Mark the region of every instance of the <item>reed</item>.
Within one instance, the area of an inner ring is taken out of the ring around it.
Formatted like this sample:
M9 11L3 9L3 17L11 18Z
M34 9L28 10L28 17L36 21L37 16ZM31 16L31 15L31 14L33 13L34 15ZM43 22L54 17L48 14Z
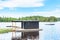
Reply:
M11 32L13 30L10 28L0 28L0 34L5 33Z

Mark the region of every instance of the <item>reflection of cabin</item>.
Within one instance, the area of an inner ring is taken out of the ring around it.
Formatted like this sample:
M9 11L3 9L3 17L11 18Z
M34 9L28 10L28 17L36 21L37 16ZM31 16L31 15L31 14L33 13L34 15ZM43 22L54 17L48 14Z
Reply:
M26 20L28 21L22 20L24 21L11 21L14 22L21 22L21 28L26 29L39 29L39 21L35 20ZM28 37L33 36L35 37L39 35L39 32L22 32L22 38L30 36Z

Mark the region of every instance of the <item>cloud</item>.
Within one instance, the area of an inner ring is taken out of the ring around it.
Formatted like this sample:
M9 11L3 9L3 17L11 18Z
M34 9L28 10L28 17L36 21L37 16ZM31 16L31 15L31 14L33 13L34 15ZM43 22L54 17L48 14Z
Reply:
M14 12L15 13L9 12L11 13L5 12L1 13L0 12L0 17L12 17L16 18L20 17L24 17L34 15L30 13L29 14L27 13L20 13L22 12L18 13Z
M49 16L47 17L52 16L60 17L60 9L55 9L57 10L50 11L38 12L33 12L34 15L45 16Z
M20 13L16 12L4 12L0 13L0 16L3 17L3 16L8 17L13 17L17 18L20 17L33 16L41 16L50 17L51 16L60 17L60 9L55 9L57 10L48 11L36 12L26 12L28 13L24 12L18 12Z
M37 7L44 6L44 2L43 4L44 0L9 0L7 1L0 1L0 8L3 7L10 7L8 8L17 7Z

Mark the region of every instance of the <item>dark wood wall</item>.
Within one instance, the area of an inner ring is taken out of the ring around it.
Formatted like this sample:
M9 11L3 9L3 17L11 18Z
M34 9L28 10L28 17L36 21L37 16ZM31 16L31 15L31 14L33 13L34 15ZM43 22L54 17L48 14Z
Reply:
M28 22L22 22L22 28L27 29L39 29L39 22L37 21L30 21ZM22 37L25 38L29 36L31 39L31 36L35 37L39 35L39 32L24 32L23 34L22 32Z

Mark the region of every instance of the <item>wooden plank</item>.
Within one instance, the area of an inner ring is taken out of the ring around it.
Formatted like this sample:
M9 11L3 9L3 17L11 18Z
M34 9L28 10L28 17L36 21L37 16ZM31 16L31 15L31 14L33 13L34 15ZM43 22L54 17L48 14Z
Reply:
M42 29L17 29L12 31L21 32L33 32L38 31L42 31Z

